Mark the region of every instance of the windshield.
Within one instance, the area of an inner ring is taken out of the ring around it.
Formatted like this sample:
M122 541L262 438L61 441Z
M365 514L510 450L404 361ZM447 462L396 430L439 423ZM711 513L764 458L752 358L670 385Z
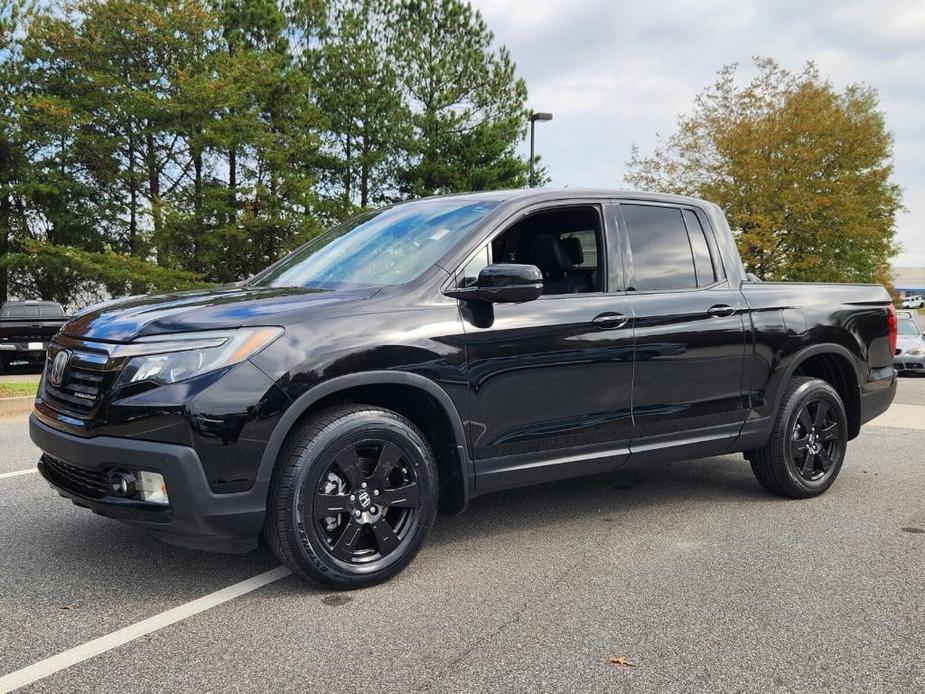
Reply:
M917 325L913 319L905 318L898 321L898 333L902 335L909 335L916 336L920 335L920 331Z
M447 198L413 202L362 214L317 237L293 253L269 271L251 282L252 286L293 286L330 289L367 287L404 284L418 277L468 234L499 202Z

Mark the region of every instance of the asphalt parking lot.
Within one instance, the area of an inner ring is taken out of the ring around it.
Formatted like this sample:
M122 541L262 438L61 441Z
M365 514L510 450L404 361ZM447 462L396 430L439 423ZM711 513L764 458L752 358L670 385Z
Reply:
M0 419L0 681L0 690L14 686L22 669L64 652L73 664L34 681L25 691L572 692L925 692L925 380L902 379L898 400L923 415L902 427L870 426L852 443L840 478L826 495L806 502L777 499L760 490L742 456L622 468L618 473L496 494L475 500L465 516L440 519L428 543L410 568L386 585L351 593L323 593L287 576L90 658L80 646L199 599L279 566L267 550L236 556L190 552L153 542L137 531L70 505L32 472L36 458L23 417ZM625 658L633 667L610 664L608 658Z

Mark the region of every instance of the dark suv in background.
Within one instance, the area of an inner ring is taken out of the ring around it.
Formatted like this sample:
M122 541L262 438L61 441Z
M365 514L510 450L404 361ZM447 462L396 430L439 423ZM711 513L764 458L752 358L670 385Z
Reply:
M44 453L38 467L52 486L76 503L188 547L225 551L251 551L262 530L280 559L302 577L341 589L383 581L407 565L421 546L439 510L459 514L476 494L615 469L629 460L641 463L745 452L760 484L777 495L815 497L831 485L860 426L889 407L895 392L896 317L887 292L880 286L768 283L747 278L726 221L717 206L699 200L641 193L532 190L472 194L414 201L362 215L314 240L245 283L212 290L122 299L87 309L68 322L52 343L30 426L32 438Z
M48 342L61 328L67 319L64 309L58 302L37 300L23 300L0 303L0 374L4 374L9 366L16 362L41 365L45 362L45 352Z

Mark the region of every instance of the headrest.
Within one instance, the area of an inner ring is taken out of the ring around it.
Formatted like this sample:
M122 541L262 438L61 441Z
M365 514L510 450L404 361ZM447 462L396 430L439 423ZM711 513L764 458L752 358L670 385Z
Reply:
M559 241L555 237L544 234L535 237L531 240L530 251L530 257L540 270L545 273L569 271L572 269L572 263Z
M583 249L580 240L575 237L560 237L559 241L565 252L573 265L582 265L584 261Z

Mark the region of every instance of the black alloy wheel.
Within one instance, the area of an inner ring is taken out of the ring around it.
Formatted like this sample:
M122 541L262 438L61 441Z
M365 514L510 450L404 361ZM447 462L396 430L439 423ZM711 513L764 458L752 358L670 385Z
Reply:
M848 430L846 410L839 394L828 382L813 377L799 376L792 379L785 388L767 445L747 453L755 477L764 488L776 494L793 498L808 498L825 492L838 476L847 451Z
M413 423L393 411L366 405L343 405L313 415L290 438L280 455L271 482L264 532L271 547L283 563L295 573L312 582L338 589L358 588L385 581L409 564L420 548L436 517L438 480L436 463L427 439Z
M835 462L841 459L844 433L833 409L826 398L818 397L805 402L792 423L790 462L801 477L808 482L818 483L833 470Z
M314 491L310 509L303 510L312 517L305 517L305 523L313 523L330 556L347 564L368 564L386 558L398 549L419 517L418 486L415 472L405 459L405 453L393 442L381 439L369 439L347 445L335 455Z

